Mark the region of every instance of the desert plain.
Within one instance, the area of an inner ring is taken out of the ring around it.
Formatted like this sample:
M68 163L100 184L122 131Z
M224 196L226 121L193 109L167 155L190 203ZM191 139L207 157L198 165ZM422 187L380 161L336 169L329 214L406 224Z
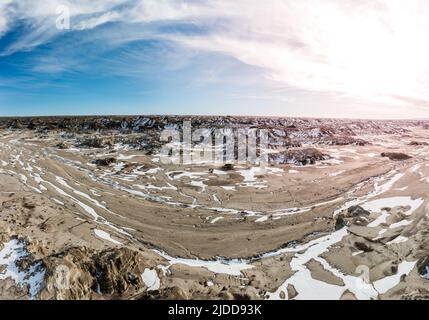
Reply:
M429 299L429 121L396 121L229 117L131 117L53 117L0 119L0 298L5 299L373 299ZM272 161L266 166L244 163L225 164L213 163L165 164L160 161L160 131L168 126L179 128L185 119L191 121L196 128L262 128L268 130Z

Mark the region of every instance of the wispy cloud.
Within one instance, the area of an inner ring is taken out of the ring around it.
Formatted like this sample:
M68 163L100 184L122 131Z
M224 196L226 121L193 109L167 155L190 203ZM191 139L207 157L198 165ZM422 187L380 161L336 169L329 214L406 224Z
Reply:
M82 33L82 37L75 44L92 42L103 52L138 41L147 40L163 41L177 48L176 52L187 53L182 57L175 55L174 47L169 55L161 52L163 59L179 66L190 64L200 52L224 56L261 71L261 79L257 80L274 90L287 88L330 95L371 104L401 107L429 106L429 61L426 56L429 49L429 2L422 0L364 0L360 1L344 0L272 0L267 3L256 0L179 1L175 0L47 0L43 1L25 0L3 0L0 4L0 38L19 24L27 26L27 32L6 47L1 54L10 55L22 51L28 51L66 36L70 33ZM54 57L50 56L36 60L35 71L48 73L63 72L78 66L77 55L64 54L64 60L56 57L60 51L53 49ZM71 30L65 31L54 28L59 6L68 6L71 14ZM221 81L223 73L217 72L215 61L201 73L206 82ZM151 63L144 60L146 52L124 51L118 59L125 59L137 63ZM109 69L134 74L132 63L129 69L119 62L112 61ZM239 80L240 70L233 74L229 73L228 77ZM291 100L279 96L279 100ZM225 70L225 64L218 69ZM242 82L249 81L243 76ZM69 43L67 49L73 48Z

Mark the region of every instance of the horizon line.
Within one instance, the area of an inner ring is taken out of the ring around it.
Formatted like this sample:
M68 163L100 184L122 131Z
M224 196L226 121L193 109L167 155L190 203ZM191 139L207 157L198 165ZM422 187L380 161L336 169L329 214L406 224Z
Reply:
M271 115L254 115L232 114L223 115L203 114L68 114L70 115L64 114L60 115L0 115L0 119L10 119L8 118L16 119L39 118L47 118L51 117L55 118L78 117L76 118L91 117L183 117L221 117L226 118L230 117L243 118L255 118L257 117L279 119L283 118L292 119L334 119L339 120L382 121L428 121L429 118L361 118L345 117L301 116L293 116Z

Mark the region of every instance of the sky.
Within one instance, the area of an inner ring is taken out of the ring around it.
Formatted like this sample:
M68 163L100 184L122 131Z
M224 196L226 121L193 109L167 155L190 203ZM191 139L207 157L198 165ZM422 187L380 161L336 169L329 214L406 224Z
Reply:
M359 118L429 118L429 1L423 0L272 0L268 1L250 0L0 0L0 116L51 115L175 114L248 115Z

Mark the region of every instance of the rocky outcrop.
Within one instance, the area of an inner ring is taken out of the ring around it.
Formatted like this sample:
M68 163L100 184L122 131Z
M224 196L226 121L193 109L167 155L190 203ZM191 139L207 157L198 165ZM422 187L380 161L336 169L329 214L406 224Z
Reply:
M338 230L346 226L350 226L352 224L360 226L366 226L369 222L369 218L370 212L362 208L361 206L356 205L348 208L346 212L338 215L335 220L335 230Z
M419 274L426 279L429 280L429 256L424 258L423 258L418 261L417 266Z
M70 148L63 142L60 142L56 144L55 147L56 148L61 150Z
M115 143L115 138L113 137L85 137L81 139L77 142L77 147L84 148L101 148L112 147Z
M293 148L280 153L270 154L271 161L275 163L282 164L292 164L296 165L303 166L311 164L315 164L318 161L330 159L329 155L325 154L318 150L314 148Z
M349 136L329 136L329 137L322 139L319 143L323 144L334 145L349 145L364 146L369 144L369 142L365 141L366 140L356 138Z
M427 142L411 141L409 144L409 145L414 146L428 146L429 144Z
M40 296L43 299L95 299L99 296L126 299L145 291L146 288L141 276L147 266L145 259L141 253L127 248L111 249L99 252L95 252L86 248L76 248L67 249L63 252L44 258L43 263L47 271L45 279L45 288L41 291Z
M209 116L101 116L23 117L18 119L8 117L0 118L0 128L18 129L25 128L32 130L43 128L50 130L65 130L73 132L91 132L115 130L122 133L145 133L151 130L160 130L167 126L181 128L183 121L192 121L193 127L218 128L247 128L270 129L270 136L274 141L281 137L283 143L292 147L300 146L302 142L333 144L361 144L366 142L355 137L361 134L383 133L390 134L402 134L408 132L406 126L429 126L421 121L398 121L342 119L323 119L297 118L243 117L221 116L217 117Z
M298 294L298 293L295 288L292 284L288 284L287 289L288 295L288 299L290 300L295 298Z
M359 250L365 252L372 252L373 250L372 248L365 243L363 242L355 242L355 247Z
M356 205L348 208L347 213L348 213L348 217L353 217L351 218L362 216L369 216L370 214L370 212L362 208L361 206Z
M381 157L387 157L391 160L396 161L402 161L407 160L412 158L412 157L408 155L403 153L391 152L383 152L382 154L381 152Z
M230 163L228 163L224 165L221 168L221 170L226 171L230 171L234 170L234 165Z
M7 124L7 128L10 130L23 129L24 127L19 120L13 120L11 121Z
M335 219L335 223L334 227L335 231L337 231L341 229L346 226L347 226L347 222L343 214L339 214Z
M109 165L117 162L116 158L110 157L107 158L97 159L91 161L91 163L92 163L98 166L109 166Z

